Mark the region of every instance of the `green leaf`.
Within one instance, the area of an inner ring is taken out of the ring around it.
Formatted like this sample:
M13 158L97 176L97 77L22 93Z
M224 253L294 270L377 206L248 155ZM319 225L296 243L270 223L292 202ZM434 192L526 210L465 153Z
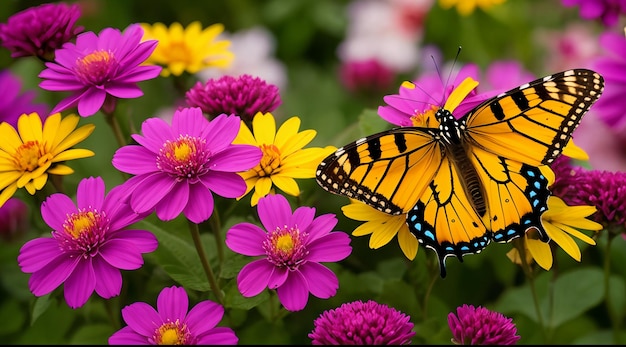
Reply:
M228 279L235 278L241 270L245 265L251 262L251 258L240 255L235 255L225 259L220 272L220 278Z
M600 303L603 298L603 274L601 270L594 268L588 268L584 269L578 269L570 271L558 277L554 285L554 304L550 311L543 312L551 312L551 319L546 322L550 327L556 327L569 320L585 312ZM542 308L547 308L548 298L544 296Z
M359 116L359 129L362 136L370 135L376 133L386 130L390 128L390 124L378 115L377 111L373 109L364 109L362 113Z
M35 303L33 307L33 310L30 324L33 325L38 318L50 307L51 300L50 299L51 294L50 293L37 298L36 297Z
M623 320L626 309L626 283L623 278L615 275L612 275L610 278L609 291L609 298L607 299L610 303L609 308L612 312L613 317L617 322L621 322Z
M8 301L3 301L0 307L0 317L3 317L3 322L0 326L0 336L18 332L25 322L27 318L26 313L17 301L10 300Z
M116 331L109 325L100 323L100 324L87 325L81 327L74 333L69 342L69 344L78 345L99 345L108 344L108 338Z
M231 280L227 285L222 288L225 293L225 299L224 306L230 308L234 308L238 309L249 310L257 306L265 301L269 299L269 294L267 290L262 291L261 293L253 297L243 297L239 291L237 287L237 280Z

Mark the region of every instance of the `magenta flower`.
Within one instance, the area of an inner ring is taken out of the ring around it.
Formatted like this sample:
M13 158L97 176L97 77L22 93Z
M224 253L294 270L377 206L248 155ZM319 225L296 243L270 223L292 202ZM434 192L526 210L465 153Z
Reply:
M626 39L623 34L618 34L611 32L605 32L599 37L600 44L605 53L592 62L592 67L605 78L605 88L602 96L594 106L594 111L601 120L611 127L621 130L626 124L626 118L623 111L623 97L626 92Z
M567 7L579 6L579 13L581 18L589 20L600 20L606 26L612 26L618 23L620 14L626 14L626 0L562 0L562 4Z
M157 297L157 310L145 302L137 302L122 308L122 316L127 325L113 334L107 342L112 345L233 345L237 344L238 339L233 330L227 327L216 327L224 315L224 308L218 304L209 300L201 301L189 310L189 298L183 287L172 286L164 288Z
M467 344L474 345L514 345L521 338L517 335L517 330L511 318L507 318L501 313L492 311L480 306L476 307L465 304L457 308L457 314L451 313L448 316L448 323L453 335L452 342L461 345Z
M119 295L122 285L122 276L120 270L135 270L143 265L142 253L153 252L157 247L157 239L151 232L125 228L145 217L134 213L120 200L122 189L118 186L105 195L104 181L99 177L80 180L77 189L75 205L67 195L59 193L51 195L42 203L41 210L43 219L52 229L52 238L44 237L31 240L21 247L17 260L22 272L33 274L29 280L29 287L34 296L41 296L51 292L63 283L65 300L71 308L78 308L85 304L93 292L106 299Z
M5 241L9 242L17 239L26 234L30 226L29 209L28 205L20 199L14 197L7 200L0 208L0 238Z
M98 36L92 32L86 32L79 35L76 39L76 44L68 42L55 52L55 62L49 62L45 64L47 68L38 75L44 80L38 85L43 89L53 91L68 91L72 93L56 105L51 113L60 112L72 107L78 106L78 113L84 117L90 116L98 112L104 105L104 112L109 113L113 111L118 98L138 98L144 94L136 83L157 77L161 71L161 67L152 65L142 65L156 47L158 41L152 40L141 42L143 30L139 24L132 24L123 33L113 28L104 28Z
M239 223L230 228L226 236L226 245L235 252L252 257L262 257L244 266L237 277L239 291L245 297L256 296L266 288L275 289L282 305L289 311L303 310L307 303L309 293L319 298L326 299L335 295L338 288L338 280L335 274L320 262L336 262L345 259L352 251L349 236L343 232L331 232L338 222L334 214L326 214L315 218L315 208L303 206L292 212L289 202L284 196L270 194L260 199L258 205L258 215L265 230L258 226L250 223Z
M200 107L204 113L208 114L212 118L222 114L229 114L236 115L247 121L251 121L255 114L259 112L263 113L272 112L282 103L278 89L275 85L266 83L265 81L257 77L253 77L247 74L236 77L228 76L223 76L218 79L210 79L204 84L198 81L195 86L186 93L186 102L191 107Z
M376 95L389 89L393 82L395 77L395 72L381 63L376 58L359 61L348 61L342 62L339 71L340 80L346 89L354 93L361 93L367 95Z
M57 3L57 4L50 3L28 8L9 17L6 23L0 23L0 44L11 51L11 58L30 56L36 56L45 61L51 61L55 55L55 50L76 37L84 28L75 24L81 15L80 7L76 4Z
M312 345L409 345L413 336L417 334L413 330L414 324L410 322L409 316L391 307L370 300L365 303L358 301L343 304L335 309L324 311L314 322L314 329L308 336L312 341Z
M119 149L114 153L112 165L120 171L135 175L123 184L130 197L131 207L138 213L148 213L155 210L158 217L164 221L173 219L182 212L192 222L199 223L208 219L213 212L214 202L212 192L227 198L238 198L246 192L245 180L236 172L245 171L254 167L258 164L262 156L261 150L256 146L239 144L232 144L238 133L241 122L238 116L221 115L211 121L204 117L200 108L183 108L174 113L171 126L161 118L149 118L142 123L143 136L135 134L131 137L140 145L128 145Z
M43 122L47 117L49 109L47 105L43 104L33 103L35 96L35 91L30 90L20 94L22 87L20 79L12 74L10 70L2 70L0 73L0 122L7 122L15 128L17 128L17 119L23 114L38 113L41 117Z

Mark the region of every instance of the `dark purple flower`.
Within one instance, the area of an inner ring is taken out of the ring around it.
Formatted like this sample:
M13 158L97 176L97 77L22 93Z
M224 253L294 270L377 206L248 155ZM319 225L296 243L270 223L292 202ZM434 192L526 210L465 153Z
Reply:
M282 103L278 89L275 85L266 83L265 81L257 77L253 77L247 74L244 74L238 77L224 76L217 79L210 79L204 84L199 82L186 93L186 102L191 107L198 107L212 118L221 114L236 115L245 120L250 122L257 112L266 113L273 111Z
M84 27L75 25L81 14L78 4L50 3L29 8L15 14L8 18L7 23L0 23L0 44L11 51L11 57L36 56L45 61L50 61L54 58L55 50L76 37L82 31Z
M611 32L605 32L599 37L600 45L605 53L592 62L592 66L598 73L604 77L605 83L605 88L602 96L593 107L594 111L602 121L611 127L619 129L626 125L626 119L624 111L624 95L626 95L626 39L623 34L619 34Z
M361 61L344 61L340 67L339 74L340 80L345 87L351 92L356 93L362 93L366 95L375 95L389 89L393 82L395 77L394 71L381 63L376 59L372 59Z
M325 311L314 321L314 329L308 336L312 341L312 345L409 345L415 333L409 316L391 307L370 300L365 303L358 301L343 304L338 308Z
M514 345L521 338L517 334L517 330L511 319L498 312L492 311L480 306L476 307L465 304L457 308L457 314L451 313L448 316L448 323L453 335L452 342L456 344L465 345L465 344L476 345Z
M17 128L17 119L23 114L37 113L41 118L43 122L46 118L49 110L48 105L33 103L35 96L35 91L30 90L20 94L22 87L20 79L12 74L10 70L4 70L0 72L0 122L7 122L15 128Z
M582 18L589 20L600 19L605 26L612 26L618 23L620 14L626 13L626 0L562 0L562 4L567 7L580 6L579 13Z
M5 204L0 207L0 238L5 241L10 241L18 239L19 237L27 232L30 225L29 212L28 205L21 200L13 197L8 200Z

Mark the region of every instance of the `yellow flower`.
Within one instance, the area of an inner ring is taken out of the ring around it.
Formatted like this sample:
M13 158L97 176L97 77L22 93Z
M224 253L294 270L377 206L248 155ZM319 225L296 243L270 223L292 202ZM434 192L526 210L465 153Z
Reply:
M299 196L300 190L295 178L314 178L317 167L322 159L334 152L336 148L330 145L324 148L316 147L303 149L316 137L316 130L305 130L299 133L300 119L294 116L285 121L277 131L274 116L270 113L263 114L259 112L254 117L252 121L253 134L242 120L238 136L233 143L256 145L263 151L263 156L259 164L255 168L239 174L245 179L247 186L246 192L239 199L246 195L254 188L254 192L251 198L251 205L255 206L260 198L265 196L271 192L273 184L285 193L294 196Z
M192 74L208 67L228 67L234 59L234 54L228 50L231 41L216 39L223 31L225 27L221 24L214 24L203 30L200 21L194 21L185 28L178 22L172 23L169 28L162 23L156 23L152 25L145 23L140 23L144 31L143 41L154 39L158 41L158 45L152 54L144 63L160 65L164 67L161 74L164 78L170 75L179 76L185 71Z
M443 8L448 9L456 5L457 10L461 15L466 16L470 14L474 11L476 7L480 7L485 10L495 5L503 3L506 0L439 0L439 3Z
M95 127L93 124L88 124L76 129L80 117L72 114L62 119L60 113L51 114L42 126L40 116L36 113L20 115L17 130L5 121L0 126L0 207L13 195L18 188L25 188L32 196L38 190L42 189L47 182L48 174L61 175L67 175L73 173L72 168L60 163L65 161L93 156L94 152L84 149L69 149L73 146L87 138L93 131Z
M393 237L397 234L400 247L406 257L411 260L415 259L418 249L418 239L410 232L406 223L406 214L392 215L379 211L368 205L359 201L351 199L351 204L342 207L342 211L346 217L354 220L366 222L355 229L352 233L353 236L362 236L371 234L369 245L371 249L377 249L389 243Z
M581 253L574 237L588 244L592 245L596 244L594 240L579 230L592 230L597 231L603 229L602 225L586 218L596 212L596 208L592 206L569 206L561 199L555 196L550 196L548 200L548 209L543 213L542 218L543 225L549 237L569 255L577 261L581 262ZM528 263L533 260L544 269L548 270L552 267L553 257L549 243L545 243L539 240L537 232L531 231L524 236L522 241L526 256L525 262ZM518 250L514 248L507 255L514 263L521 264L521 258Z

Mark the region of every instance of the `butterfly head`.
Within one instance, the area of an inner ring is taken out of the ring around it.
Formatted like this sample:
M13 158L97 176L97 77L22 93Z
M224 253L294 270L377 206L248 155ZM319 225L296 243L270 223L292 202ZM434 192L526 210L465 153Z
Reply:
M450 144L458 144L461 142L461 138L462 134L465 130L465 120L457 120L451 112L444 108L440 108L436 113L436 117L439 122L439 132L442 140Z

